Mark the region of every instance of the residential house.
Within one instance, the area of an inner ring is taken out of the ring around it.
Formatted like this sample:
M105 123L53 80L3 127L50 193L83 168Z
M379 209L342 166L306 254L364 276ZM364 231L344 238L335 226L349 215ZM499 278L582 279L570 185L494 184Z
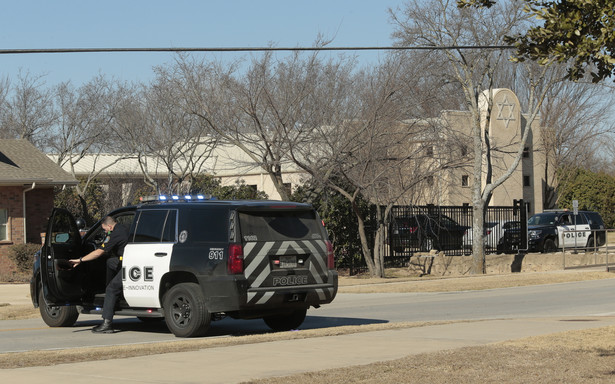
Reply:
M34 243L41 244L41 233L45 232L49 214L53 210L54 187L65 187L77 185L77 180L65 171L29 142L23 140L0 140L0 272L13 271L15 267L7 255L10 247L15 244Z

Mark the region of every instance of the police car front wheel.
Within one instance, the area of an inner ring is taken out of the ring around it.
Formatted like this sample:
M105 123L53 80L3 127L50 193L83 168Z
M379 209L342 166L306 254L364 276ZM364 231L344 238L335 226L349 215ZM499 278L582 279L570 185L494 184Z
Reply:
M79 315L78 309L74 306L51 306L46 304L43 293L41 288L38 299L40 313L43 320L49 327L69 327L74 325Z
M164 298L164 311L166 324L171 332L178 337L192 337L204 335L208 330L211 320L211 316L205 304L204 296L198 284L192 283L182 283L172 287L167 293Z

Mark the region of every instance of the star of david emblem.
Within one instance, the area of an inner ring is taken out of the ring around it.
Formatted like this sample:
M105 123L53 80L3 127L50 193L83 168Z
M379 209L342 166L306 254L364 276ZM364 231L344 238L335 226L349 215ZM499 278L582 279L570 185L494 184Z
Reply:
M498 111L497 115L496 120L503 120L507 129L510 122L515 120L514 113L514 108L515 104L509 102L506 95L502 101L497 103Z

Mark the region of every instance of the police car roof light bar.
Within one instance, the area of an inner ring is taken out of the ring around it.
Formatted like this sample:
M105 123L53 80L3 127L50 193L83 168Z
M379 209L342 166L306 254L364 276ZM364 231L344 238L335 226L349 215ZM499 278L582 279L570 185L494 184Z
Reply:
M171 196L164 195L160 195L144 196L140 197L140 203L156 202L179 201L187 201L185 202L195 201L216 200L217 198L210 195L200 194L195 195L182 195L184 196L176 195L169 195Z

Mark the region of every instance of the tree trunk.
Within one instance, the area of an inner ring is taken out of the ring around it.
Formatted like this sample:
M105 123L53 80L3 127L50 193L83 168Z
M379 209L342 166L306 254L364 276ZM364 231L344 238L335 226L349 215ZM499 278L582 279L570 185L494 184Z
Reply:
M378 251L375 247L373 255L370 248L365 226L365 221L361 214L359 207L357 205L355 199L351 200L351 205L357 219L359 236L361 244L362 251L366 265L367 265L369 272L372 277L384 277L384 271L380 263L375 261L374 256Z
M483 274L486 272L485 267L485 255L484 242L483 238L484 214L485 209L483 204L474 204L473 208L472 231L472 251L473 257L471 274Z

